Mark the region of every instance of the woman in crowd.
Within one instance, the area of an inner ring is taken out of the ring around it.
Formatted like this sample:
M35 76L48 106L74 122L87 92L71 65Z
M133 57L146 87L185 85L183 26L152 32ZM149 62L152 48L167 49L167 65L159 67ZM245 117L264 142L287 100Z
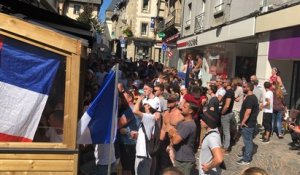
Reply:
M277 82L275 85L274 93L273 110L272 124L273 132L276 127L277 129L277 134L280 139L284 138L283 137L282 128L282 113L284 112L285 108L284 98L282 90L279 83Z

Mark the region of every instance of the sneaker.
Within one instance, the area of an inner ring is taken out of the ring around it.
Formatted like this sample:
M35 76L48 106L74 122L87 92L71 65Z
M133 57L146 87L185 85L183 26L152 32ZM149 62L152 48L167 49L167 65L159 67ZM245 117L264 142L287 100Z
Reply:
M263 141L261 141L265 144L268 144L270 140L271 139L263 139Z
M279 139L283 139L284 137L284 135L283 134L279 134L278 137Z
M251 163L248 161L244 161L243 159L239 159L241 160L237 161L237 164L240 165L249 165Z
M293 146L288 149L290 150L300 150L300 147L296 146Z

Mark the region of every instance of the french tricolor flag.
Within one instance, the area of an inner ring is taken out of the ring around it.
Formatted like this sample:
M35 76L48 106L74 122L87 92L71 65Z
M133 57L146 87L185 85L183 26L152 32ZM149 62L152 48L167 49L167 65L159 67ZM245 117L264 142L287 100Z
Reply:
M118 69L116 70L112 70L107 74L97 95L91 104L78 123L77 138L77 144L109 144L113 143L116 134L117 124L118 98L117 84L118 80Z
M30 142L32 141L45 106L52 83L60 63L61 56L41 49L37 47L12 39L0 35L0 141L23 142Z

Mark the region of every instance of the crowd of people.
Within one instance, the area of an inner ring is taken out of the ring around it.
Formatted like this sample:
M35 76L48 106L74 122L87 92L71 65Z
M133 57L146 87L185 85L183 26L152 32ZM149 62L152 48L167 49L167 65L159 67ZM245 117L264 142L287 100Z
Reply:
M108 159L108 145L98 145L92 148L97 167L91 174L105 174L110 163L113 168L117 163L117 159L121 162L123 175L144 174L142 175L167 174L168 170L178 174L190 175L196 170L198 174L220 174L226 167L224 160L225 155L230 153L232 147L239 138L239 132L243 139L245 148L236 163L240 165L249 165L253 155L253 140L257 126L257 119L259 112L263 110L263 126L264 130L261 139L264 144L269 143L272 135L276 133L279 139L283 138L284 132L282 128L282 115L286 109L284 98L286 92L277 68L273 68L270 80L265 82L262 87L254 74L247 83L240 78L226 78L218 76L207 84L202 85L201 72L202 60L199 55L195 60L189 54L183 68L184 72L178 72L176 68L165 67L161 64L152 60L146 61L140 60L136 62L129 60L89 60L86 74L84 108L85 111L97 93L107 73L115 63L119 63L120 68L118 72L119 78L118 88L119 94L118 127L117 138L114 145L114 156L109 163ZM296 125L290 125L293 143L290 149L299 149L299 135L300 125L295 121ZM159 139L159 147L154 150L151 141ZM199 158L196 159L196 152L199 152ZM188 72L189 76L181 76ZM82 147L83 152L88 148Z

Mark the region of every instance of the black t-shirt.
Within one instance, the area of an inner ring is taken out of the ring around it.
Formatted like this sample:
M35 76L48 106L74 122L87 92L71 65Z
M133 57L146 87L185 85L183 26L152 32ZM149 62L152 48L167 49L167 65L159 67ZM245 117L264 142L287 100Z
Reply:
M243 102L242 105L240 113L240 116L241 122L243 118L245 113L246 109L251 109L251 113L248 119L245 124L250 128L254 128L256 126L257 122L257 118L259 111L258 101L257 97L253 94L254 95L248 95Z
M215 112L218 114L220 113L219 108L219 101L217 97L212 97L209 102L207 107L208 107L209 110L212 106L213 107Z
M233 104L234 106L235 95L233 90L231 89L229 89L229 91L228 89L222 99L222 109L224 108L226 101L227 98L230 98L231 100L229 107L225 113L223 114L225 115L232 112Z

